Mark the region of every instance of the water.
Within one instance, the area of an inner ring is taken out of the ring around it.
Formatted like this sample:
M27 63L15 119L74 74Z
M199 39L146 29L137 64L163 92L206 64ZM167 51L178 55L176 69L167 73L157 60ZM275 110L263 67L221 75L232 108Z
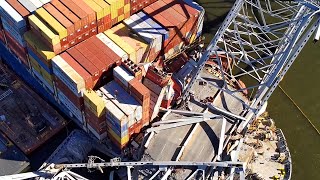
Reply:
M293 159L293 180L299 179L313 180L320 179L320 173L318 172L320 169L320 137L306 119L297 108L281 90L277 89L273 94L269 101L268 110L273 119L275 119L277 126L282 129L285 134ZM320 73L320 60L316 59L320 56L320 44L314 44L309 42L306 46L284 78L280 85L309 118L316 127L320 130L320 85L317 77ZM207 43L211 40L222 21L233 4L234 0L198 0L197 2L205 8L206 12L204 31Z

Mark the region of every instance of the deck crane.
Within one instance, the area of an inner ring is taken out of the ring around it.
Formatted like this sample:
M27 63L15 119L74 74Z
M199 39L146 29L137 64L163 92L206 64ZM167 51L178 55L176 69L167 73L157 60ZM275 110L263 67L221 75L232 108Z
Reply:
M245 130L248 124L255 119L259 111L265 104L301 51L311 37L314 37L315 42L319 40L320 36L319 18L320 4L318 0L298 0L292 1L270 0L236 0L236 1L218 30L215 36L209 44L197 63L197 67L192 73L191 80L188 87L183 91L183 100L188 99L192 85L201 77L199 75L210 57L215 57L223 80L223 86L218 88L224 92L238 99L234 94L237 92L248 91L250 100L248 103L242 102L245 109L241 115L246 120L241 123L238 129L240 131ZM201 165L231 167L233 172L238 165L235 167L234 161L230 162L191 162L168 162L123 162L96 164L73 164L59 166L64 168L87 167L100 167L125 166L129 170L127 174L130 179L131 173L130 168L143 165L167 167L176 165L181 166L195 165L201 167ZM63 178L76 179L75 174L68 171L60 171L55 174L55 179ZM235 82L241 79L246 83L246 87L241 87L235 90L229 88L227 84L231 81ZM35 177L45 177L46 171L34 172ZM5 176L6 179L14 179L19 175ZM227 62L223 62L219 55L224 55ZM223 68L223 64L227 64L227 68ZM167 179L166 175L161 179ZM80 179L86 179L79 176Z

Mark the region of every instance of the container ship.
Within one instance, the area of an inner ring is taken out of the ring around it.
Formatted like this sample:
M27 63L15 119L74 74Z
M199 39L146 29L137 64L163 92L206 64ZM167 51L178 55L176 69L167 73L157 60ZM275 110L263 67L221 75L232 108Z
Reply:
M193 110L200 119L204 112L214 116L215 111L203 106L206 102L214 103L215 107L229 110L235 114L240 114L242 106L226 94L200 80L192 87L193 97L182 107L177 107L191 79L191 72L195 69L202 52L201 37L205 12L201 6L191 0L30 0L0 0L1 29L0 34L0 55L4 62L11 68L44 99L53 104L88 134L107 146L109 150L126 159L163 161L170 160L196 161L193 157L198 157L198 161L205 160L210 161L216 159L220 160L221 148L228 144L220 144L216 136L228 132L234 132L235 128L234 123L227 121L211 121L205 127L202 123L196 125L190 124L178 130L170 127L165 131L154 136L162 127L153 127L147 130L150 136L146 138L141 132L150 127L152 123L161 124L160 120L169 126L172 120L183 121L189 117L184 110ZM219 87L219 71L214 71L214 62L207 63L208 68L201 72L201 76ZM244 92L239 92L236 97L244 101L248 100ZM192 172L186 171L181 174L177 173L177 177L184 178ZM236 88L245 84L240 83L230 83L230 88ZM140 175L149 178L147 171L141 170ZM193 148L185 148L190 141L194 143ZM191 137L198 137L204 141L196 141ZM202 150L200 154L196 154L198 150ZM229 135L226 139L233 137Z
M138 133L143 127L148 125L156 116L160 107L168 107L173 103L174 95L178 97L181 92L181 88L170 75L172 74L156 70L158 66L162 66L163 59L168 59L177 55L200 37L202 28L204 11L200 6L191 1L176 1L172 0L158 1L112 1L90 0L77 1L67 0L41 1L36 0L32 1L1 0L1 21L2 59L6 63L31 85L37 82L43 87L42 95L55 104L68 115L83 129L102 141L108 137L119 150L126 146L133 134Z

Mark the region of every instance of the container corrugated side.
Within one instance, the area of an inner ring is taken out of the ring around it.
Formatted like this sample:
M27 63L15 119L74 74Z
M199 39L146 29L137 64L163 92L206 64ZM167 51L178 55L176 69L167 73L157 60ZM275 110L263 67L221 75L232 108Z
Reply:
M124 51L128 54L129 59L133 60L135 63L136 57L136 53L134 48L133 48L120 37L114 33L115 32L111 29L108 30L103 33L106 34L108 38L109 38L116 44Z
M23 37L23 33L22 32L18 32L13 28L9 24L5 19L2 19L2 23L4 30L6 30L10 35L12 37L20 44L20 46L26 47L26 43Z
M106 110L105 101L104 103L103 98L98 94L102 94L101 92L97 91L84 91L84 101L85 105L92 113L98 117L105 116Z
M61 90L57 89L58 98L61 103L64 104L76 119L82 124L84 123L81 111L67 98Z
M114 52L120 57L121 57L122 60L127 60L128 58L128 54L123 50L109 38L104 34L102 33L100 33L95 36L98 38Z
M31 26L35 29L39 31L44 39L48 41L50 44L55 45L61 42L60 41L59 35L55 34L55 32L54 32L43 23L39 18L34 15L32 15L28 17L30 25Z
M26 25L26 23L22 16L4 0L0 0L0 10L1 16L14 24L14 26L18 29L24 28Z
M40 17L53 29L59 34L59 37L61 41L67 41L67 39L66 39L68 34L67 33L67 29L63 26L50 14L43 8L38 8L40 9L36 10L36 15Z
M17 0L27 9L28 9L29 12L34 12L37 8L33 3L28 0Z
M154 21L150 16L145 13L141 11L142 12L137 13L137 14L143 21L147 23L155 29L162 35L163 35L163 41L167 40L168 38L169 40L169 32L160 24Z
M90 132L93 133L93 134L97 139L102 140L106 138L107 136L107 132L102 133L104 134L99 134L95 129L88 124L87 126Z
M128 89L129 81L130 81L135 77L130 73L126 70L126 69L121 66L119 66L113 69L113 74L114 78L119 80L126 88L126 90Z
M58 55L52 59L52 66L53 72L69 89L76 95L77 95L82 92L81 91L85 89L85 83L83 78L60 56Z

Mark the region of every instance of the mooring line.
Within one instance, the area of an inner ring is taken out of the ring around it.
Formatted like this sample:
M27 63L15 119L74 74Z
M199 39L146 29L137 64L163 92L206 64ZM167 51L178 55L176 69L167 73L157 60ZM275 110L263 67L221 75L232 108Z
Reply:
M302 110L295 102L286 92L279 84L279 87L281 90L290 100L296 107L301 113L308 121L310 123L314 129L318 134L319 136L320 134L320 132L312 122Z

